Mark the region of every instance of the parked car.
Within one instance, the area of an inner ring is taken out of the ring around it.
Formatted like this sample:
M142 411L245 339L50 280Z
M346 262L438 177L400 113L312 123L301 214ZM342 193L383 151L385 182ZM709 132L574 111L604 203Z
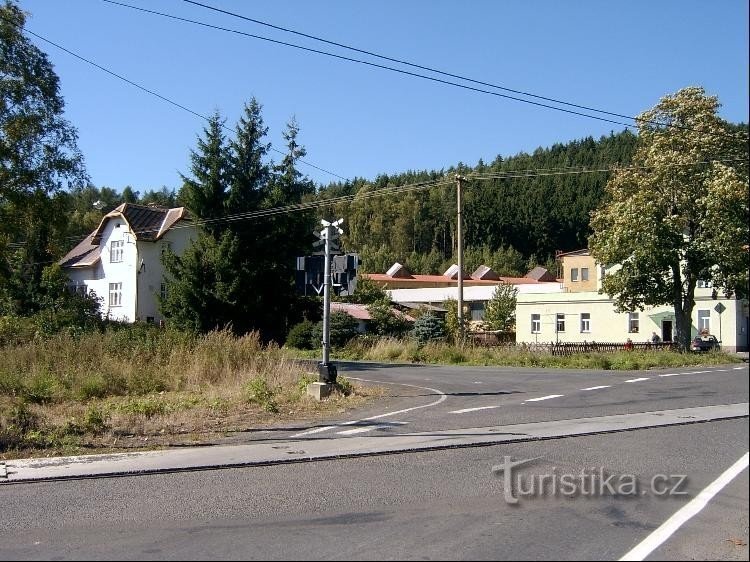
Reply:
M691 344L691 351L700 352L706 352L720 349L720 343L715 336L711 335L697 335L693 340Z

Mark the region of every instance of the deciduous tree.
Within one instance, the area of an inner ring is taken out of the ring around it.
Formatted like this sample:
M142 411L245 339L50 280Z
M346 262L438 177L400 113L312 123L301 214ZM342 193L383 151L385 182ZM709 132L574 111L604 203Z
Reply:
M590 249L598 262L608 265L620 264L621 268L604 278L603 289L614 298L619 311L642 309L646 306L671 304L675 312L676 340L682 349L687 349L691 338L691 319L695 301L695 288L698 280L711 281L717 290L728 295L747 296L749 260L747 131L739 132L718 116L719 100L706 94L702 88L690 87L664 98L652 109L639 116L639 141L633 160L633 168L625 168L613 174L606 187L606 201L592 216L593 234L590 239Z

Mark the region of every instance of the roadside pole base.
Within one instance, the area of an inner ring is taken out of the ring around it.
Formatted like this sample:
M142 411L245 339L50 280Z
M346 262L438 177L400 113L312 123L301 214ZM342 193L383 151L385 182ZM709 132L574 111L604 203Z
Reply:
M326 383L319 382L315 382L307 385L306 390L307 395L312 396L315 400L320 401L330 395L335 385Z

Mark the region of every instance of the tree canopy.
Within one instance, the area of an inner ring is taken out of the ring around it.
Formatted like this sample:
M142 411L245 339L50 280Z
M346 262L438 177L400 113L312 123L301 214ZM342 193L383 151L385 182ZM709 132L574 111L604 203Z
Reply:
M64 102L59 90L59 81L47 56L23 34L26 15L14 2L6 1L0 8L0 308L19 313L31 311L39 306L35 295L41 293L43 267L51 263L59 252L66 225L64 188L84 185L87 178L82 156L77 146L77 131L63 116Z
M719 101L716 97L706 95L702 88L690 87L664 98L652 109L639 116L639 141L630 167L615 172L607 184L605 202L592 214L590 248L598 262L609 265L620 264L621 268L604 279L603 289L614 298L620 310L634 310L649 306L669 304L675 308L676 341L686 350L691 336L691 316L695 301L695 289L699 280L713 283L714 287L728 295L747 297L750 235L748 227L748 130L730 126L718 116Z

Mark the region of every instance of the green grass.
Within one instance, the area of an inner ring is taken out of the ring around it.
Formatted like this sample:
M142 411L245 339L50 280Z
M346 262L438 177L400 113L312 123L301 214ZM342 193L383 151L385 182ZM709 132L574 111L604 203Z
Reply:
M720 352L699 354L668 351L622 351L610 353L594 352L560 356L538 351L531 351L518 347L489 347L468 345L458 346L442 342L431 342L421 345L412 340L400 340L392 338L356 338L344 347L333 353L338 360L359 360L385 362L398 362L431 364L505 366L610 370L645 370L653 368L665 368L736 363L741 361L736 355ZM288 350L289 354L297 355L296 351Z

